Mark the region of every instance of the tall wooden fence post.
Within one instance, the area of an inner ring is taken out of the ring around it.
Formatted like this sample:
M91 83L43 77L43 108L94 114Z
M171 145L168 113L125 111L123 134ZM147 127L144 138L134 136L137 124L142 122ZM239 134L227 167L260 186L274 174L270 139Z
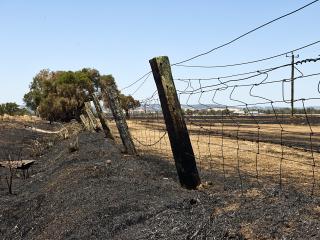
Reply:
M110 75L102 77L101 78L101 84L104 91L106 91L106 95L109 106L111 110L118 129L122 142L125 148L125 151L130 154L137 154L137 152L130 133L128 127L125 117L125 116L121 107L119 95L119 92L113 77Z
M102 127L105 134L106 138L110 138L110 139L114 140L114 138L108 125L107 122L105 115L103 113L101 106L97 97L94 93L92 94L91 94L94 105L99 119Z
M175 85L173 79L169 60L167 56L153 58L149 61L151 66L155 82L157 87L162 109L169 137L177 171L181 185L189 189L196 189L201 183L197 168L193 150L188 132L179 100L176 91Z

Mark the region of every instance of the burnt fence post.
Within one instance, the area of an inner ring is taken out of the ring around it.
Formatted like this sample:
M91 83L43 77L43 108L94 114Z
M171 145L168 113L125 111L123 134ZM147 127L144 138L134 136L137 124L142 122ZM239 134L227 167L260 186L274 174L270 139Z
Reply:
M111 110L118 129L121 139L127 153L135 155L137 152L133 141L130 133L128 127L124 113L120 103L119 91L118 90L114 79L112 75L109 75L101 77L101 85L107 99L106 99Z
M96 132L97 132L101 129L100 128L96 119L92 111L92 109L90 103L91 102L86 102L84 103L85 105L85 111L87 115L89 120L93 127Z
M110 139L114 140L114 138L109 127L107 123L106 117L102 110L101 106L97 97L93 92L92 95L91 93L92 98L97 114L97 115L99 119L103 130L105 134L106 138L110 138Z
M155 57L149 61L151 66L155 82L157 87L162 109L171 146L179 179L182 186L188 189L196 189L201 183L197 168L194 154L189 135L184 118L180 103L176 91L175 85L173 79L169 59L167 56Z
M93 131L93 129L90 123L90 120L83 114L81 114L80 117L81 121L84 126L86 130Z

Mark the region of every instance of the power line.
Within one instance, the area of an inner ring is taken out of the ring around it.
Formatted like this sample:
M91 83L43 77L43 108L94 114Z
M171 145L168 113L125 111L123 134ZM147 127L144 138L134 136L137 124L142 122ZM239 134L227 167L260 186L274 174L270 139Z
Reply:
M172 66L190 67L209 68L226 67L235 66L253 63L264 61L278 57L282 56L291 52L294 52L311 46L320 43L320 40L309 44L299 48L283 53L273 56L257 60L240 63L234 64L223 65L211 66L198 66L186 65L182 65L182 63L188 62L199 57L206 55L216 50L231 44L236 41L258 30L279 20L295 13L319 1L320 0L315 0L293 11L281 16L266 23L252 30L247 32L232 40L226 43L212 49L208 51L187 59L171 65ZM151 74L151 71L149 71L133 82L127 86L121 89L121 91L122 91L131 87L143 80L143 83L137 88L135 92L140 89L141 85L143 85Z
M151 71L148 72L139 78L135 81L129 85L121 89L120 91L122 91L128 88L129 88L134 85L143 80L147 77L148 79L149 75L150 73L151 75Z
M195 59L208 54L219 49L229 45L250 34L277 21L278 21L281 19L291 15L300 11L309 6L314 4L320 0L315 0L297 9L279 17L274 19L255 28L237 37L232 40L214 48L208 51L189 58L185 60L184 60L171 65L173 66L188 62Z
M220 65L207 66L203 65L188 65L178 64L174 66L193 68L221 68L237 66L244 65L261 62L264 61L287 55L287 54L295 52L303 49L317 44L320 43L320 40L314 42L296 49L291 50L283 53L268 57L256 60L244 62L232 64Z

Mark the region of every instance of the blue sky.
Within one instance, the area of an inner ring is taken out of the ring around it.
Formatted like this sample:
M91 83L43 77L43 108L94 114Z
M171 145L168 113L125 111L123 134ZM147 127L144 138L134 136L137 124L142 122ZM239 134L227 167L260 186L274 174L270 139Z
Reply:
M276 0L260 1L245 0L241 1L230 0L220 1L211 0L185 1L148 1L144 0L136 1L71 0L39 1L0 0L0 103L12 101L22 104L23 96L36 73L45 68L53 70L76 70L86 67L96 68L103 74L113 74L120 88L126 86L151 69L147 60L160 55L168 55L172 63L179 61L215 47L263 23L306 4L311 1ZM320 4L319 2L299 12L256 32L229 46L190 63L195 64L209 65L233 63L265 57L293 49L320 39L318 24L320 20ZM176 67L172 68L174 77L203 77L218 76L263 68L290 62L286 57L254 65L227 69L196 70ZM142 99L151 95L156 86L151 78L135 93L135 97ZM304 96L318 93L314 91L317 82L316 78L313 84L302 83L297 94ZM300 52L300 59L308 57L317 57L320 53L320 44ZM319 63L303 69L308 73L320 71ZM290 68L274 77L290 76ZM266 88L273 98L277 97L272 88ZM128 94L135 91L135 87L123 91ZM240 96L245 97L246 93L239 92Z

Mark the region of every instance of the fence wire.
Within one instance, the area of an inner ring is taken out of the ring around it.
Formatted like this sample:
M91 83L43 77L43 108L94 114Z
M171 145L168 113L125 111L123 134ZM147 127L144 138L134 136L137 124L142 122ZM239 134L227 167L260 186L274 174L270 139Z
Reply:
M299 75L293 79L296 85L314 85L315 92L308 94L297 89L298 95L293 101L296 106L293 117L285 107L291 104L291 99L288 94L292 78L287 78L278 80L273 73L290 65L286 64L280 66L248 73L244 78L242 74L235 74L222 80L219 78L175 79L186 85L177 90L181 99L185 98L185 103L188 109L186 116L192 141L196 154L198 165L201 169L220 169L224 177L224 182L230 175L237 175L239 186L242 191L244 182L254 179L259 185L262 179L278 183L280 190L286 184L297 186L302 190L306 190L312 194L319 189L319 169L317 163L319 159L319 129L320 119L317 111L313 108L306 106L319 106L319 73L304 74L299 70ZM295 66L302 64L318 62L319 58L296 61ZM265 91L276 91L280 88L280 97L276 98L274 93L269 94ZM190 104L191 99L196 99L198 105Z
M173 157L171 149L170 142L168 137L164 120L161 109L160 101L155 95L150 98L141 102L141 106L139 110L132 111L131 116L128 122L131 133L136 146L140 153L144 155L156 154L173 161Z
M215 176L220 175L225 188L235 187L243 190L248 186L275 186L281 191L286 187L293 187L300 191L306 192L312 195L319 193L320 123L320 72L312 72L308 66L318 64L320 58L308 58L294 63L296 77L292 78L281 78L284 74L289 75L288 69L292 69L292 64L284 64L259 70L228 74L221 77L180 77L174 78L178 96L184 113L198 168L203 173L211 173ZM129 121L129 128L140 154L148 156L155 155L173 160L171 148L161 110L161 105L156 91L148 98L140 101L141 105L138 109L132 110ZM293 79L295 86L294 111L291 116L291 83ZM134 94L142 87L141 84Z

